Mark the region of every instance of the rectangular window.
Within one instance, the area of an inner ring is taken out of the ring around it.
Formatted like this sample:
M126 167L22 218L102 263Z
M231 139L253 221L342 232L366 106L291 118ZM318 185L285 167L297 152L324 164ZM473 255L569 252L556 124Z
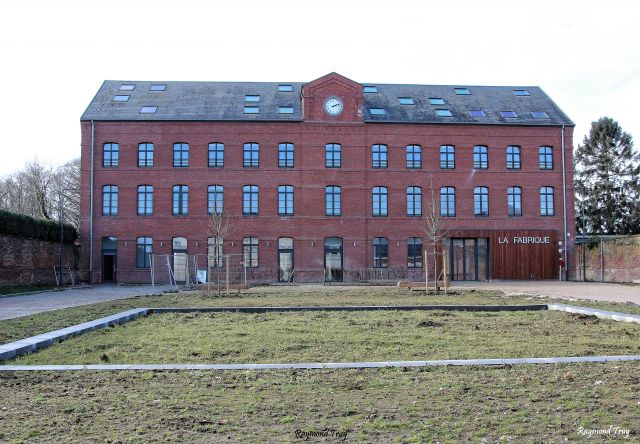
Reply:
M141 185L137 187L138 193L138 203L137 214L142 216L153 215L153 186L147 185Z
M279 106L278 109L278 114L293 114L293 107L291 106Z
M407 188L406 194L407 200L407 216L422 216L422 198L421 187L412 186Z
M554 203L554 191L553 187L544 186L540 188L540 216L555 216Z
M140 109L140 113L156 113L157 109L157 106L142 106Z
M224 187L221 185L209 185L208 188L207 211L208 214L222 214L224 207Z
M189 163L189 144L185 143L175 143L173 149L173 167L188 167Z
M520 187L508 187L507 192L508 216L517 217L522 216L522 205L521 196L522 192Z
M337 186L327 186L325 192L325 200L326 216L341 216L341 187Z
M208 148L208 167L220 168L224 167L224 143L209 143Z
M376 237L373 241L373 264L374 268L388 268L388 239L383 237Z
M436 97L431 97L433 98L429 98L429 103L432 105L444 105L445 103L444 99Z
M539 149L539 168L542 170L553 170L553 154L552 147L548 146L540 146Z
M372 191L372 197L373 201L372 208L372 216L388 216L388 191L386 187L374 187Z
M134 90L135 86L135 84L121 84L119 88L119 90L124 91L130 91Z
M103 188L103 210L102 214L108 216L114 216L118 214L118 187L115 185L104 185Z
M456 213L455 196L455 187L441 187L440 192L440 215L444 217L455 217Z
M504 118L517 118L518 116L516 112L512 110L503 110L505 111L500 111L500 115Z
M172 187L172 215L188 215L189 195L189 187L185 185L176 185Z
M103 146L103 167L117 167L119 164L119 144L115 143L105 143Z
M408 239L407 250L407 257L408 261L407 266L410 268L421 268L423 263L422 244L422 239L418 237L413 237Z
M455 169L455 147L450 145L442 145L440 151L440 169Z
M469 95L471 94L468 88L464 87L458 87L453 89L456 95Z
M259 107L257 106L245 106L244 109L244 113L247 114L259 114Z
M514 95L519 96L528 96L530 95L528 91L524 89L514 89L513 91Z
M278 147L278 166L281 168L294 168L294 145L291 143L280 143Z
M363 88L363 92L366 93L377 93L378 91L377 86L367 85L366 84Z
M474 187L474 215L479 216L489 216L488 197L488 187Z
M341 145L339 144L331 143L326 145L325 158L325 167L330 168L341 168Z
M548 114L546 112L538 111L533 111L535 112L531 112L531 116L535 119L548 119L550 118Z
M255 143L245 143L243 149L243 167L259 167L259 144Z
M126 102L128 101L130 96L128 95L116 95L113 97L113 101L116 102Z
M410 97L398 97L399 103L402 105L413 105L415 104L413 99Z
M372 145L372 168L387 168L388 164L388 160L387 145Z
M521 169L520 147L516 146L507 146L506 151L506 163L507 169Z
M245 268L258 268L258 239L254 237L244 237L243 240L243 260Z
M149 88L149 91L154 91L156 92L165 91L166 87L166 84L151 84Z
M436 116L441 117L452 117L452 112L448 109L436 109L435 112Z
M258 186L252 185L243 186L243 215L258 215L259 209L259 191Z
M421 162L421 149L420 145L407 145L406 150L406 167L410 169L419 169L422 167Z
M278 92L292 92L293 90L293 88L291 84L281 84L279 85L278 86Z
M375 115L382 116L386 115L386 112L384 108L370 108L369 110L371 115Z
M278 215L285 216L292 216L294 213L294 191L293 186L287 185L282 185L278 187Z
M488 169L488 149L486 146L478 145L474 147L473 155L474 165L474 169Z
M245 95L245 102L260 102L260 95Z
M138 146L138 167L144 168L147 167L153 167L154 161L154 143L140 143Z
M136 268L149 268L151 263L152 247L153 242L151 237L138 237L136 244Z
M482 110L469 110L469 113L470 117L479 118L486 117L486 115L484 111Z

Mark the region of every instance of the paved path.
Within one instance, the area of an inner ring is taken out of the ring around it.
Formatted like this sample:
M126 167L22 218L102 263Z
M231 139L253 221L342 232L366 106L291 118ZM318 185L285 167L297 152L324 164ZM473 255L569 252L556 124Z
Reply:
M10 319L42 312L112 300L124 299L136 296L158 293L172 289L169 285L153 287L149 285L145 286L131 286L99 285L90 287L78 288L20 296L6 297L0 298L0 320Z
M589 300L617 302L631 302L640 305L640 286L636 286L616 284L586 282L534 281L495 281L493 282L455 282L454 287L471 287L479 289L499 290L509 294L519 294L576 300L584 299Z

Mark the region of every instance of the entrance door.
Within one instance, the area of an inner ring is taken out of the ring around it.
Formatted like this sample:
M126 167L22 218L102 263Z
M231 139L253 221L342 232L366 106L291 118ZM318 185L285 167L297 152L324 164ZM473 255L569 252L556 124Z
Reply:
M450 279L459 281L466 280L488 280L488 240L484 238L454 238L450 240Z
M182 237L173 238L173 269L175 281L178 283L182 283L186 282L188 277L187 257L187 239Z
M330 238L326 238L324 242L325 264L325 282L343 282L343 246L342 239L337 237L332 237Z
M117 238L111 236L102 238L102 282L117 282Z
M294 274L293 238L280 238L278 241L278 282L293 282Z

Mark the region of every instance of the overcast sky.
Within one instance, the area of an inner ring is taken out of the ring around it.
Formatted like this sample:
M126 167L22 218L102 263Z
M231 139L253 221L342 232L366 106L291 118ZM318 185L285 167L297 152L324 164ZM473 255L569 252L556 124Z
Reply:
M2 153L0 177L21 168L26 161L36 158L57 165L80 155L80 117L104 80L301 81L310 81L334 70L360 83L390 83L541 86L576 124L574 144L581 142L593 121L604 115L613 117L640 143L640 2L630 1L462 1L279 1L134 1L83 2L33 1L3 1L0 7L0 77L3 89L0 110Z

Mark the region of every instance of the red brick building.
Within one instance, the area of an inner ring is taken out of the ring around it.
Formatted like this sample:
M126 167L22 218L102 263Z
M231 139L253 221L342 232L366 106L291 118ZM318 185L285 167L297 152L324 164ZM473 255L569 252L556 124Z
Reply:
M422 249L427 247L423 217L434 195L442 220L446 220L449 233L445 251L449 275L455 280L516 279L558 279L560 259L570 262L574 233L572 174L572 122L539 87L448 86L361 84L334 73L308 83L257 83L105 81L82 117L82 261L93 282L149 282L148 254L207 254L209 212L221 208L230 221L231 232L223 244L224 253L245 254L250 278L266 281L353 281L368 276L418 278L424 275Z

